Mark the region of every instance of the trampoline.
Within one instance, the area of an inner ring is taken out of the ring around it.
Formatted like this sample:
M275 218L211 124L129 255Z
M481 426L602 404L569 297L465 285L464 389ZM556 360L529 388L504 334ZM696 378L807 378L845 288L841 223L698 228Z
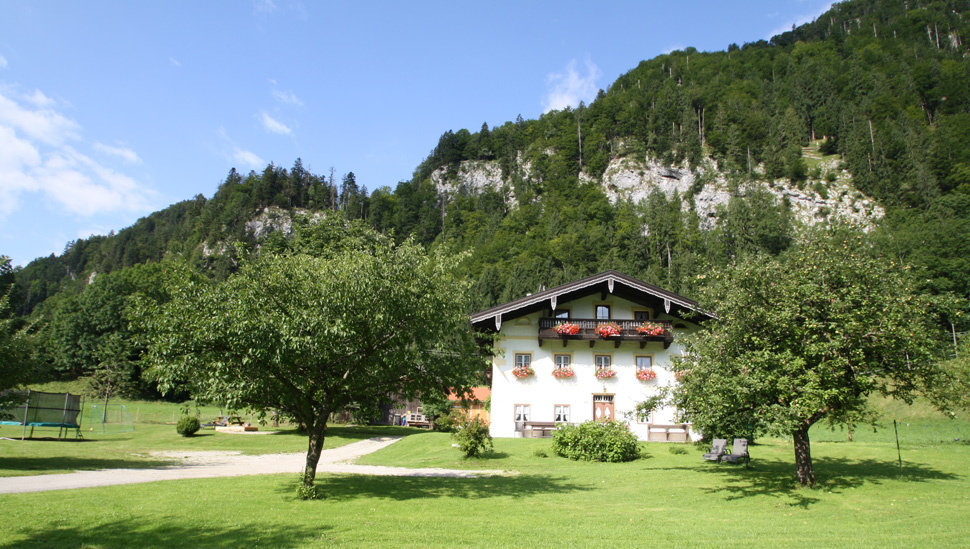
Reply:
M27 438L27 427L30 427L30 439L36 427L59 428L58 439L66 438L73 428L75 435L75 439L83 439L80 428L83 406L83 396L66 393L51 393L27 390L24 394L25 400L22 405L10 407L3 411L13 419L0 420L0 425L9 426L23 426L23 432L20 440Z

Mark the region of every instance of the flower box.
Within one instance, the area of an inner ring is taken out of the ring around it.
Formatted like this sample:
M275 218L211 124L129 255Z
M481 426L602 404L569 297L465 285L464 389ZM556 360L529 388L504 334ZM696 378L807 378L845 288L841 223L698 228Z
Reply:
M602 323L597 326L595 330L597 334L604 338L616 336L621 336L621 327L615 322L609 322L607 323Z
M522 379L535 374L534 369L530 366L516 366L512 371L512 375L519 379Z
M561 335L575 335L579 334L580 330L580 326L576 324L566 322L556 326L555 329L556 332Z
M650 381L656 379L657 374L653 368L639 369L636 374L637 379L641 381Z
M570 378L574 376L575 374L574 370L569 366L564 366L556 368L551 372L553 376L560 379Z
M644 322L635 328L638 334L646 336L664 336L666 332L663 325L650 322Z
M609 379L615 377L616 371L611 368L601 368L596 370L595 374L596 378L601 380L605 379Z

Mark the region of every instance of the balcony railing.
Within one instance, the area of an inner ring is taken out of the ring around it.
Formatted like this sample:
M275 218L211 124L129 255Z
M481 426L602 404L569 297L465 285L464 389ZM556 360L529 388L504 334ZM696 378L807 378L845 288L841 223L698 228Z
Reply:
M673 327L671 322L665 321L574 319L540 318L538 337L540 346L547 340L562 340L565 347L569 340L578 340L589 341L590 348L598 341L613 342L615 347L619 347L620 343L626 341L639 342L641 350L648 342L662 342L665 349L669 347L673 340ZM663 333L659 335L645 335L638 332L636 327L641 326L645 321L653 325L662 325ZM620 334L606 337L597 332L597 327L605 323L616 323L620 328ZM579 326L579 332L573 335L561 334L556 331L557 326L567 322Z

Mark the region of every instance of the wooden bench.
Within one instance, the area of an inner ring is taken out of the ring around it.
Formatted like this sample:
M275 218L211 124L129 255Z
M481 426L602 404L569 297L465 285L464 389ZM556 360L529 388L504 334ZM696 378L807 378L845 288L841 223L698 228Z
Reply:
M412 413L407 413L406 416L406 422L407 426L417 427L420 428L431 429L432 424L424 414Z
M650 424L648 427L648 441L655 442L688 442L689 438L689 429L687 424L666 425Z
M529 421L524 423L523 437L528 438L551 438L552 432L556 427L556 423L550 422Z

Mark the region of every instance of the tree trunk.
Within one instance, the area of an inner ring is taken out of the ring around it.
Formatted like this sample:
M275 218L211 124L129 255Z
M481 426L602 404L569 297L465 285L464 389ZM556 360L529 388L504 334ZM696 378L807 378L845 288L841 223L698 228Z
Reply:
M810 442L808 431L809 427L804 427L793 432L797 477L799 482L802 486L808 485L814 487L815 479L811 457Z
M323 419L320 418L307 428L309 434L308 449L305 468L303 478L303 485L308 488L313 486L315 479L317 465L323 448L326 432L326 420L324 415Z

